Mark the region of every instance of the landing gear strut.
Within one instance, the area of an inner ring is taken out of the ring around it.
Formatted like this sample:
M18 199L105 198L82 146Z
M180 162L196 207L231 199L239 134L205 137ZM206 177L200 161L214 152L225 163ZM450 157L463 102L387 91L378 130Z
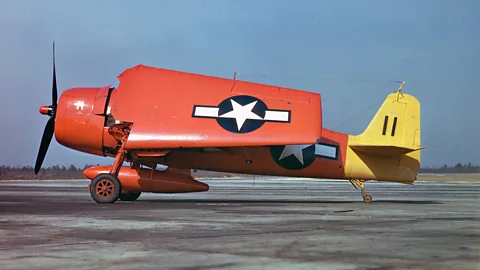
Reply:
M93 179L90 188L90 193L93 199L98 203L114 203L121 196L126 200L136 200L131 196L122 196L122 185L118 178L119 171L125 159L126 151L124 146L129 134L130 128L130 124L119 124L113 126L109 129L109 133L116 138L118 142L117 147L117 153L113 164L109 173L100 174Z
M364 181L356 179L351 179L350 182L356 189L361 188L362 192L362 195L365 203L369 203L373 200L372 199L371 195L366 194L365 191L365 185Z

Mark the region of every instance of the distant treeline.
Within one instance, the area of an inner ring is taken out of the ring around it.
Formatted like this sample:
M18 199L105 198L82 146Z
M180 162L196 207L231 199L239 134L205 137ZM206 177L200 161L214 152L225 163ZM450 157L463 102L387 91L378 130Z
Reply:
M0 180L17 180L21 179L30 180L42 179L46 180L51 179L85 179L83 174L83 170L87 168L96 166L100 166L100 164L92 165L94 164L88 164L82 167L77 167L71 164L69 167L58 165L42 168L36 176L34 173L34 168L31 166L0 166ZM197 177L220 177L243 176L247 175L243 174L225 173L217 172L197 171L191 173Z
M480 173L480 166L478 165L472 165L471 163L465 164L458 163L454 166L443 165L442 167L436 168L432 168L426 167L427 168L422 168L417 172L422 173Z
M57 165L41 169L37 175L34 174L34 168L31 166L0 166L0 180L31 179L86 179L83 175L83 170L87 168L100 165L88 164L82 167L77 167L71 164L69 167ZM459 163L454 166L449 166L445 165L438 168L428 168L430 167L423 168L418 171L420 173L480 173L480 166L469 164L461 164ZM239 176L245 176L245 174L239 174L215 172L197 171L192 173L194 176L201 177L216 177Z
M100 165L85 165L83 168L79 167L78 168L71 164L69 167L57 165L49 167L42 168L36 176L34 173L34 168L31 166L0 166L0 179L12 179L10 180L19 179L84 179L83 170L89 167L96 166Z

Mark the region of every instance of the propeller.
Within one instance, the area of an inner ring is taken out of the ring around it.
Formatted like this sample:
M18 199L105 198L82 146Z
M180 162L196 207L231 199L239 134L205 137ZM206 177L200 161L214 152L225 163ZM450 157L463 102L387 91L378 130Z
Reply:
M55 66L55 45L53 42L53 71L52 94L52 105L48 106L42 106L40 109L40 113L45 114L50 116L50 117L46 124L43 134L36 161L35 166L35 173L36 175L39 171L46 155L49 146L52 138L54 134L55 121L57 104L58 95L57 90L56 73Z

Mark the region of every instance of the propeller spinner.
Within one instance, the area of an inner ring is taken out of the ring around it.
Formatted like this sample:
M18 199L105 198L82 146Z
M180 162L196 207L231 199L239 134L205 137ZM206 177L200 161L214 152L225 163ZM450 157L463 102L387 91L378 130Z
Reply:
M53 42L53 71L52 94L52 105L48 106L41 106L39 110L41 114L50 116L49 120L48 120L44 130L41 142L36 161L35 166L35 173L36 175L39 171L46 155L49 145L54 134L55 120L58 96L57 91L56 75L55 66L55 47Z

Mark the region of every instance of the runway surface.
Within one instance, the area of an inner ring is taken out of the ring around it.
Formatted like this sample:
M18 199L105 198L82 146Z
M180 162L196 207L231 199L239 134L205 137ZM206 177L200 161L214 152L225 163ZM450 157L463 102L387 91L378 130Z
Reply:
M480 226L479 221L480 185L469 183L419 183L407 185L373 182L367 184L367 191L374 198L371 204L364 204L359 191L347 182L280 179L266 180L243 179L239 180L208 180L211 190L204 193L178 194L142 194L137 202L119 202L108 205L99 205L92 200L86 188L88 181L0 181L0 269L216 269L374 269L378 270L403 269L480 269Z

